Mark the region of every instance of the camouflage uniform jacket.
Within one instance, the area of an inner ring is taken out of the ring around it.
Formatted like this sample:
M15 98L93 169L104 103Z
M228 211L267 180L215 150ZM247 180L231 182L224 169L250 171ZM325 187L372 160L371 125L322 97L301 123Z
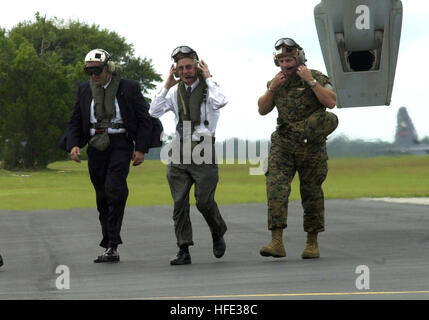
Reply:
M293 78L289 78L282 86L278 88L274 94L274 103L278 110L277 129L278 134L283 137L300 143L306 141L306 137L304 133L305 122L312 114L317 113L324 115L327 108L320 103L310 86L303 80L297 76ZM316 70L311 70L314 79L316 79L320 85L324 86L329 83L330 85L329 78L322 73ZM266 86L269 87L271 81L269 81Z

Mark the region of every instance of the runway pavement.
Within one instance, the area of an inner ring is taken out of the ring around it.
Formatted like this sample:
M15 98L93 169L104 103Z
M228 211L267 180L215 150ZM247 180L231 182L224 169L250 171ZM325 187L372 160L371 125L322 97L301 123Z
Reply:
M0 269L0 299L238 299L429 299L429 206L365 200L326 200L326 231L318 236L322 258L314 260L302 260L300 256L305 244L300 202L291 202L289 208L289 224L284 237L288 256L282 259L266 258L259 255L259 248L270 241L270 233L266 228L266 204L245 204L219 207L229 228L225 236L227 250L223 258L217 259L213 256L211 238L207 225L195 208L191 209L195 245L191 248L192 264L184 266L169 266L169 259L177 252L171 219L172 208L168 206L146 207L128 207L125 214L122 235L124 243L119 249L121 262L117 264L94 264L93 259L103 251L98 245L101 235L96 209L77 209L61 211L0 211L0 251L5 263Z

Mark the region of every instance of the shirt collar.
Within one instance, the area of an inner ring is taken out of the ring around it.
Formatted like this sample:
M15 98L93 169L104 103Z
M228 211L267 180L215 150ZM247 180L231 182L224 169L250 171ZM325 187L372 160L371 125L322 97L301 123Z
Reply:
M107 82L109 83L107 83L103 86L105 90L106 88L107 90L107 88L111 82L112 81L112 77L109 78L111 79Z
M192 92L198 85L200 81L198 76L196 80L191 86L190 85ZM189 86L185 84L185 85L186 90Z

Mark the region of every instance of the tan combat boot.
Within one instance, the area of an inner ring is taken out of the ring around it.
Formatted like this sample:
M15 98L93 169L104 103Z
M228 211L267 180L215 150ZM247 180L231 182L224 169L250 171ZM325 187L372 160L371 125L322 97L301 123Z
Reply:
M286 255L286 253L282 237L283 231L282 227L278 229L273 229L272 232L272 239L271 243L266 246L263 246L260 250L260 254L263 256L268 257L270 256L278 258L287 256Z
M309 233L311 232L307 233L307 238L306 247L302 253L302 258L305 259L319 258L320 254L318 245L317 238L318 233Z

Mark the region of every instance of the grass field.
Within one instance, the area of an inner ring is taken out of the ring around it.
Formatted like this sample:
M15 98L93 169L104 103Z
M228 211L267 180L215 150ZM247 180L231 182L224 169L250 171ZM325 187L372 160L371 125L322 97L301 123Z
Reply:
M429 157L419 156L403 156L399 157L358 158L329 160L329 172L328 177L323 186L326 198L348 198L371 197L429 197ZM0 170L0 210L66 209L95 207L95 194L89 179L86 161L80 164L70 161L52 163L47 170L32 172L20 172ZM130 192L127 205L132 206L172 205L171 195L166 178L166 166L159 161L147 161L139 167L132 167L128 179L128 184ZM249 175L249 165L219 165L220 180L215 198L219 204L230 204L266 201L265 176L261 175ZM298 178L296 175L292 187L291 200L300 199Z

